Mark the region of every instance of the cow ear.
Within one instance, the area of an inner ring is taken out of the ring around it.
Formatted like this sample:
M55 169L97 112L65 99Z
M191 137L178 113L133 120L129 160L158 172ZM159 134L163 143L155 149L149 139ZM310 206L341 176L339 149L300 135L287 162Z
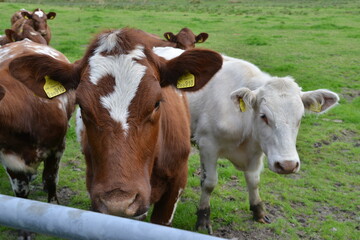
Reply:
M4 97L6 92L5 88L1 85L0 86L0 102Z
M303 102L305 109L311 112L316 113L323 113L330 109L331 108L337 105L339 98L338 94L335 93L331 91L323 89L319 89L319 90L303 92L301 94L301 98Z
M17 39L18 38L16 32L11 29L6 29L5 32L5 34L9 41L15 42Z
M221 55L213 51L208 50L192 49L184 52L179 56L170 60L165 62L161 67L160 72L161 76L160 85L163 87L170 85L174 85L179 89L185 91L196 91L203 87L213 76L222 66L222 59Z
M247 88L241 88L232 92L230 95L231 100L233 101L237 109L238 109L242 112L244 112L254 107L256 103L256 95L254 92Z
M22 18L28 19L32 19L32 14L26 11L22 11L24 12L21 12L21 15L24 17Z
M54 12L49 12L47 15L47 19L50 20L52 20L56 17L56 13Z
M9 71L12 76L16 79L21 82L34 92L38 96L45 98L47 98L50 96L44 91L45 84L51 82L55 87L57 86L64 90L74 89L78 86L80 79L80 68L78 68L76 64L72 64L57 60L51 57L46 55L35 54L17 58L10 62L9 67Z
M196 39L196 43L202 43L206 41L209 35L206 33L199 33L201 34L197 35L195 39Z
M164 33L164 35L165 39L171 42L175 42L176 44L176 36L171 32L168 32Z

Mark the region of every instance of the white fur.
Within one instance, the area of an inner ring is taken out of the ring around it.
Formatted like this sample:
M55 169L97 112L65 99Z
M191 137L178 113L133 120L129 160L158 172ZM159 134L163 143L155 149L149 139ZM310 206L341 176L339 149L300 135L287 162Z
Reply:
M8 153L3 153L1 150L0 153L0 161L3 165L4 167L13 171L26 172L32 173L35 174L37 169L38 165L32 167L28 166L25 164L25 160L20 156L16 154Z
M77 140L80 144L82 141L82 133L84 130L84 124L82 120L81 114L81 110L79 107L76 112L76 130Z
M97 85L100 79L107 75L109 75L115 78L115 82L114 91L106 96L102 96L100 99L102 106L108 110L111 117L116 121L121 123L126 134L128 127L127 119L129 114L128 110L129 106L137 91L141 80L145 74L146 70L146 67L134 61L146 57L143 51L143 47L139 46L128 54L125 54L105 56L99 54L104 51L111 51L111 48L116 46L114 39L116 35L116 31L114 33L106 35L108 37L101 37L100 40L101 45L95 50L95 54L89 59L90 71L90 81L95 85Z
M69 61L66 57L64 60L64 56L54 49L46 45L36 43L26 38L24 40L11 43L11 44L6 45L0 49L0 56L1 62L5 62L6 60L11 59L15 56L16 56L22 53L19 53L17 48L22 45L22 46L26 46L26 52L31 52L48 55L49 56L53 58L61 61L65 61L69 62Z
M41 18L45 15L44 14L42 11L36 11L33 13Z
M170 225L172 223L173 219L177 206L178 203L180 199L181 193L182 195L183 190L181 187L178 192L178 195L175 203L174 206L171 216L169 220L166 224L166 225Z

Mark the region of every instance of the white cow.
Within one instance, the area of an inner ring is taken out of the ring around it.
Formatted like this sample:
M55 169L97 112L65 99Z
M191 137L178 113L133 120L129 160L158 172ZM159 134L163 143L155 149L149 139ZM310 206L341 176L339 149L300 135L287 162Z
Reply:
M264 153L267 157L270 170L280 174L296 173L300 168L300 160L296 148L296 140L301 119L304 114L305 109L311 112L322 113L336 105L339 99L337 94L328 90L321 89L313 91L304 92L291 77L275 77L263 72L256 66L243 60L224 56L224 62L222 68L204 88L197 92L187 94L189 100L191 115L191 131L199 147L201 163L201 184L202 190L196 228L205 229L212 233L210 218L210 196L218 180L216 168L218 157L226 158L232 162L237 169L244 171L249 193L250 208L253 212L254 219L267 224L269 221L259 194L258 186L263 165ZM168 48L155 48L155 53L168 59L178 56L182 51L178 49Z

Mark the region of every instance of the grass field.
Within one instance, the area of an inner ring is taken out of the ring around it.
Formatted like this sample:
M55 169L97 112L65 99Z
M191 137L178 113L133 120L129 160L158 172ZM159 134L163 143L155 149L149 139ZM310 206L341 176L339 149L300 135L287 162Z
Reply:
M341 100L339 106L320 116L305 115L298 137L297 146L302 163L302 169L298 174L286 176L274 174L265 166L262 176L260 192L272 220L272 224L264 225L254 222L248 204L248 197L243 173L238 171L226 160L219 160L219 183L211 198L214 235L228 238L249 239L360 239L360 59L360 4L355 1L320 0L316 1L304 0L252 1L248 0L210 1L201 0L157 1L136 0L122 1L33 1L26 3L0 0L0 31L10 27L10 15L22 7L31 10L37 7L57 12L57 17L49 22L53 37L50 45L65 54L72 62L81 58L87 45L95 34L105 29L135 27L161 36L168 31L176 33L183 27L190 27L195 33L206 32L210 35L207 41L197 46L215 50L230 56L244 59L253 63L272 75L283 76L292 75L305 91L321 88L329 89L340 94ZM72 119L67 138L67 148L61 164L58 188L61 204L88 210L90 202L85 189L84 162L77 143ZM173 227L194 231L196 209L200 194L199 167L199 154L190 156L188 186L176 211ZM46 202L46 195L41 190L40 174L32 186L31 198ZM0 193L12 195L11 187L5 172L0 169ZM0 226L0 239L16 239L16 232ZM52 237L37 235L36 239L56 239Z

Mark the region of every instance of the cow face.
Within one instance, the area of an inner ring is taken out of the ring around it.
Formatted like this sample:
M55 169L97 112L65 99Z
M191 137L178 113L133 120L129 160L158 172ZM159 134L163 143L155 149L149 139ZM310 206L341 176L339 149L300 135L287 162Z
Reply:
M42 36L46 36L48 33L48 31L47 20L51 20L55 18L56 17L56 13L54 12L50 12L47 14L42 10L38 8L34 10L33 13L28 13L30 12L25 11L21 13L23 17L27 19L31 19L33 23L33 27L35 31L39 32Z
M302 117L305 109L317 113L322 113L332 107L338 102L339 98L337 94L326 90L319 90L308 92L302 92L300 88L290 77L285 78L274 78L262 87L254 91L247 88L242 88L235 91L231 94L231 98L243 114L253 114L253 128L256 140L258 141L262 149L267 156L269 163L269 168L273 171L280 174L287 174L299 171L300 167L300 160L296 148L296 140Z
M196 36L191 30L187 28L184 28L180 30L180 32L176 35L175 36L172 32L168 32L164 33L164 37L170 42L176 43L176 48L184 49L185 50L189 49L194 48L196 43L200 43L205 42L208 37L208 33L200 33L200 34Z
M189 51L171 61L167 61L155 55L149 50L133 41L138 38L131 28L103 33L99 36L90 47L86 67L77 90L77 101L81 109L81 116L84 126L82 131L82 144L87 163L87 186L91 197L93 209L108 214L131 217L139 216L147 211L150 205L151 187L150 181L153 168L160 152L164 132L162 126L166 117L164 110L167 104L163 94L163 88L177 83L178 78L187 72L195 76L195 85L185 89L191 92L202 87L222 65L222 58L214 52L202 50L195 50ZM172 126L168 126L166 131L171 131ZM174 92L174 97L179 97L179 94Z

